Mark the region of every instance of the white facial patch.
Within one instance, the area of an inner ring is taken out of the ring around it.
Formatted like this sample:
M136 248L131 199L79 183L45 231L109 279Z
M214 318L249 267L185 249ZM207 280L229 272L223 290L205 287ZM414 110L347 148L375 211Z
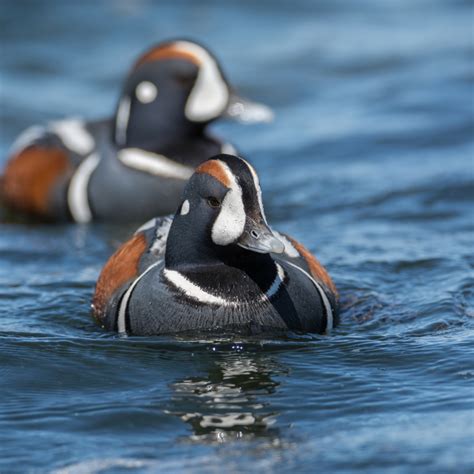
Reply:
M190 205L189 200L185 200L182 205L181 207L180 214L181 215L183 216L188 214L190 209Z
M200 63L199 72L194 86L188 98L185 108L185 114L188 119L195 122L203 122L208 121L217 117L226 109L229 99L229 90L214 58L203 48L196 44L184 41L179 41L174 44L175 48L188 52L199 59Z
M153 102L156 98L158 94L158 90L156 86L151 82L147 81L143 81L136 87L135 94L137 98L141 103L146 104Z
M129 118L130 112L130 106L131 102L129 97L124 97L120 102L117 113L116 118L116 122L115 139L117 144L122 145L126 144L126 136Z
M212 228L212 239L215 244L224 246L235 242L242 234L244 230L246 220L246 216L242 196L242 190L235 177L227 165L223 162L219 160L220 164L224 170L230 183L230 188L222 202L220 212Z
M267 222L263 206L262 194L258 176L252 165L251 165L245 160L241 158L245 163L249 169L251 173L256 191L260 209L264 222L267 223Z

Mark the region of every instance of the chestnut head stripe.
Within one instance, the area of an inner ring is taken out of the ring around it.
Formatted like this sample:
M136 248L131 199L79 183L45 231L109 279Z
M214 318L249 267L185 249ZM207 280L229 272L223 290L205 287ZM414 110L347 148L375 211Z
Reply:
M167 59L183 59L191 62L198 66L202 65L199 57L184 48L180 47L178 43L172 43L165 45L156 47L150 50L141 56L136 62L134 68L135 69L142 65L146 63Z

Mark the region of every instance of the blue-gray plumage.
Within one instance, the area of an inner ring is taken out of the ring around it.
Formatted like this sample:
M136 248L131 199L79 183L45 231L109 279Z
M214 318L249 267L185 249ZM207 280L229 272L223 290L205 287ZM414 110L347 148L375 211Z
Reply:
M290 330L322 333L329 330L337 323L338 311L337 291L326 271L304 247L289 237L271 230L265 217L258 178L253 168L243 159L228 155L218 155L197 168L185 189L180 207L174 217L156 218L141 228L108 262L99 278L93 303L95 317L106 329L140 335L208 332L242 334L271 333Z
M174 212L186 183L195 168L210 156L233 149L232 145L221 141L207 132L208 124L222 117L233 117L247 122L267 120L272 114L266 107L243 100L234 95L216 59L207 49L191 41L176 40L153 47L139 57L125 81L114 118L95 122L72 119L32 127L23 133L12 147L11 155L0 183L0 200L8 207L16 211L50 220L73 220L77 222L88 222L94 220L123 221L138 221Z

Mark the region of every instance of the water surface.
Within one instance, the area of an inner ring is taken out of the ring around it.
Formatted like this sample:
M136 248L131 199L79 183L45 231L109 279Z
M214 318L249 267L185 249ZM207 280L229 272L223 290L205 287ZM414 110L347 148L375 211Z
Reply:
M31 124L73 115L95 118L107 115L114 106L123 76L135 56L157 40L184 35L211 45L235 85L245 94L273 106L278 118L271 126L246 127L230 123L215 125L215 132L232 140L260 172L268 218L275 227L303 241L328 267L343 297L342 325L329 336L290 336L284 340L194 341L169 338L124 338L103 332L90 318L89 305L96 279L105 260L135 226L97 226L0 224L0 472L246 472L472 472L474 467L473 268L474 189L472 7L468 1L291 1L188 2L116 1L51 2L4 0L0 6L1 58L0 161L4 160L14 136Z

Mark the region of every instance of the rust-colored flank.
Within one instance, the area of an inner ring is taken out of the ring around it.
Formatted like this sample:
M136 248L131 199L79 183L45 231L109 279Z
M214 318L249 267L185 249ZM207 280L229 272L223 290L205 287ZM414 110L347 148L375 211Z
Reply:
M231 183L229 178L228 173L219 160L208 160L199 166L194 172L199 173L207 174L211 176L220 182L220 183L229 188L231 187Z
M128 281L138 277L139 263L141 257L145 251L147 245L145 237L141 232L122 245L110 258L104 267L99 277L93 299L94 315L100 321L105 315L106 306L115 292Z
M324 283L336 296L338 295L337 290L331 278L325 269L312 253L305 247L293 238L289 237L291 242L297 250L308 265L311 274L315 279Z
M17 153L7 164L2 182L2 197L7 205L20 211L44 217L49 217L51 191L59 180L66 177L72 170L70 162L66 151L59 148L36 146L31 146Z
M182 48L180 48L174 44L168 44L170 45L159 46L152 49L142 55L135 63L134 68L135 69L142 65L146 63L164 59L184 59L189 61L200 67L201 60L194 54Z

